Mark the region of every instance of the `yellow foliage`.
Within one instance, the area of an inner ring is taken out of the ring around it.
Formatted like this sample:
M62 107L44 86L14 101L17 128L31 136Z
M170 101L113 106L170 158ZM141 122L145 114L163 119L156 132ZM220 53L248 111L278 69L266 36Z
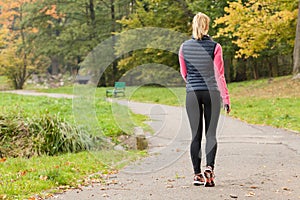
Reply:
M215 20L215 26L222 24L226 26L224 28L220 28L217 37L223 36L227 36L233 40L233 43L237 45L239 49L236 53L236 57L258 57L263 50L270 49L274 49L281 41L285 41L289 44L293 45L293 37L289 34L294 32L295 27L291 25L297 19L297 9L295 8L288 11L287 7L292 7L285 5L288 3L283 0L253 0L243 4L241 0L237 2L230 2L228 7L224 9L227 14L222 17ZM290 2L291 5L294 2Z

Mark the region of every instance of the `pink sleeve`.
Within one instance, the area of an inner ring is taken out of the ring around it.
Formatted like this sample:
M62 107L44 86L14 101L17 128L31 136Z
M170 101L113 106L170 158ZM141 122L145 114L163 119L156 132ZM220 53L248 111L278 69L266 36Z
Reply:
M214 56L214 60L215 76L218 86L223 102L223 104L227 104L230 105L230 101L229 94L225 78L224 73L224 65L222 52L222 48L220 44L217 44L215 49Z
M179 51L179 55L180 71L182 76L185 81L186 82L187 82L186 79L187 73L186 62L185 64L182 48L182 44Z

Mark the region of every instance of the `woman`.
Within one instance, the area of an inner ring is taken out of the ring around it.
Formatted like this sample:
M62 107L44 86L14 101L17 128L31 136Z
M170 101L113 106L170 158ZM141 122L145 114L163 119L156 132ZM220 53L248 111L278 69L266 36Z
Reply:
M214 171L215 159L217 148L216 132L220 113L221 99L222 98L224 107L229 115L230 109L230 102L229 95L224 74L224 69L222 51L221 45L211 40L208 34L210 20L208 16L202 13L199 13L194 16L192 28L193 28L193 38L184 42L180 47L179 58L181 74L186 83L186 108L192 133L192 140L190 148L190 153L194 171L194 185L204 185L207 187L214 187ZM201 172L201 146L203 123L203 115L205 122L205 128L206 144L205 148L206 154L206 167L203 174Z

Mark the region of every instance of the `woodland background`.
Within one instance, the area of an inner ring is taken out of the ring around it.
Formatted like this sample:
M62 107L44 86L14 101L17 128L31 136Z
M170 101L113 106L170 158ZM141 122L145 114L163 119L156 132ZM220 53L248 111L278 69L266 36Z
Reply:
M212 21L209 34L222 45L224 57L226 76L227 82L233 82L270 77L274 77L294 74L295 78L299 72L300 64L299 60L300 48L300 28L296 31L299 6L299 0L239 0L235 1L219 0L208 1L200 0L1 0L0 5L0 75L6 76L11 82L14 88L22 89L27 80L34 76L39 78L58 75L73 77L77 74L80 64L92 49L107 38L130 29L145 27L161 27L191 35L191 22L194 15L199 11L208 14ZM99 81L99 86L110 86L121 77L127 71L133 68L146 63L158 63L166 65L179 71L179 65L177 55L169 52L156 49L144 49L131 52L115 60L105 72Z

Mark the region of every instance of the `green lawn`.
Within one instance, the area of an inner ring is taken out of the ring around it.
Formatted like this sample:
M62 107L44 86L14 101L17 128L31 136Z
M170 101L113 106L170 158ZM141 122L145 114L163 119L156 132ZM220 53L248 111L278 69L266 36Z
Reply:
M252 81L229 84L229 89L231 94L232 108L231 116L253 124L268 125L295 131L300 132L300 80L292 80L291 76L276 78L271 81L268 79L263 79L256 81Z
M134 152L130 151L120 152L112 150L111 151L89 152L83 152L75 154L67 154L51 157L49 156L35 157L29 159L21 158L8 158L5 162L0 156L0 199L22 199L27 198L35 194L39 194L46 190L51 190L61 186L77 186L83 182L87 175L98 172L103 173L109 173L123 166L129 162L140 157L141 152ZM71 124L76 125L73 114L72 99L60 99L45 97L35 97L4 93L0 93L0 111L5 117L5 113L12 113L29 118L41 116L47 113L49 115L58 115ZM102 134L98 132L90 133L99 136L103 135L111 137L113 142L117 142L118 136L125 134L132 134L135 126L140 126L150 131L149 127L143 122L148 119L145 116L132 113L127 107L116 104L112 104L103 100L103 98L95 98L96 111L95 111L97 119L93 126L98 127ZM115 122L115 118L127 122L120 125ZM113 114L112 108L117 109L117 112ZM131 120L127 119L129 115ZM86 114L82 113L83 117Z
M74 124L77 122L74 121L72 99L68 99L62 98L62 99L46 97L38 96L37 97L31 96L16 95L16 94L1 93L0 100L0 108L1 112L8 113L13 112L17 112L28 117L36 115L41 115L46 113L53 114L57 114L64 118L69 122ZM109 136L117 136L125 133L128 134L133 134L134 125L140 126L144 128L149 130L149 127L142 122L148 119L147 117L137 114L132 113L127 107L116 104L112 104L108 102L104 101L104 97L95 97L95 111L97 119L96 124L93 124L93 126L97 126L102 129L104 135ZM132 123L127 125L127 129L121 129L117 123L115 123L115 117L111 107L118 110L117 114L123 114L123 119L118 116L120 121L128 121L128 118L125 118L129 115L132 120ZM83 112L82 115L88 114Z
M300 106L300 80L292 80L292 76L285 76L283 77L279 77L272 80L266 79L255 80L228 84L232 105L232 109L231 116L253 124L266 125L292 130L300 132ZM132 87L126 87L126 98L135 101L155 103L177 106L184 105L185 99L185 88L176 88L142 87L138 88ZM104 96L106 88L97 88L95 92L101 96ZM73 91L69 88L68 93ZM55 93L55 90L50 91Z

